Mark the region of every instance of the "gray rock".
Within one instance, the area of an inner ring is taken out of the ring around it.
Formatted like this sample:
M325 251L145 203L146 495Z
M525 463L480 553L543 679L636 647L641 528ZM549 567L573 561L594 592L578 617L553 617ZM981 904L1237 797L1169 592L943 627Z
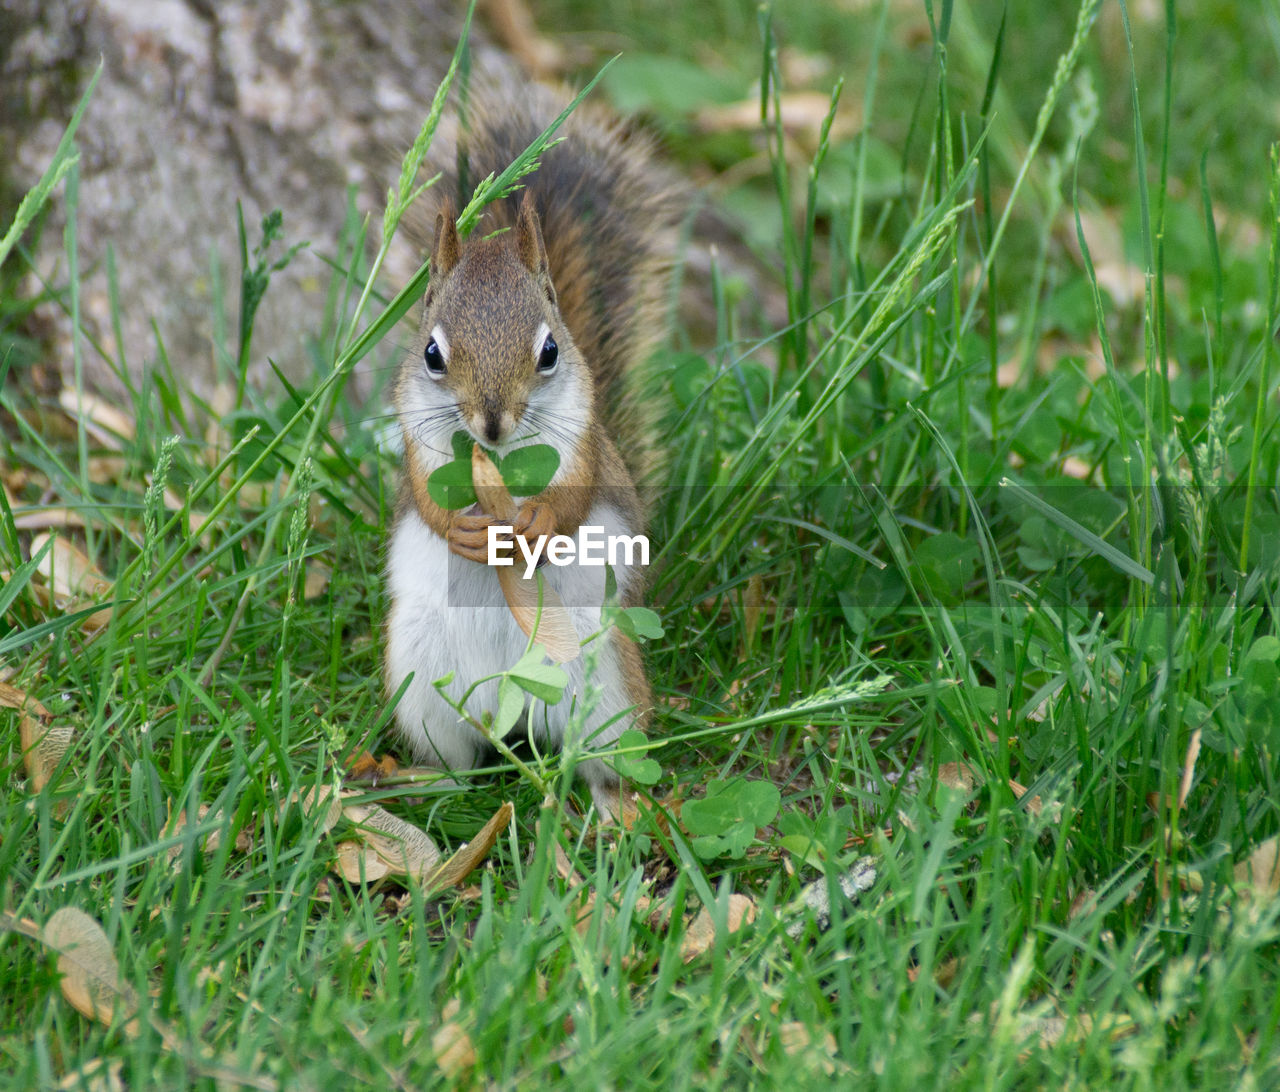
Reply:
M794 939L804 934L811 916L819 930L824 931L829 927L831 915L830 896L831 887L827 878L823 877L810 883L803 888L793 913L793 919L787 926L787 934ZM851 903L859 901L860 896L872 888L877 880L877 860L871 856L864 856L857 859L850 867L835 878L840 891Z

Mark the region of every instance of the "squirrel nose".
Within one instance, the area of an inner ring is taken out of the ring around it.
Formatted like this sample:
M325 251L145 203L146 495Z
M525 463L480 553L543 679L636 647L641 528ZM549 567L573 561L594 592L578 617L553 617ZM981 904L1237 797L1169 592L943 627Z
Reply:
M469 422L475 436L482 442L492 445L500 444L511 435L516 425L516 418L509 407L504 406L501 396L484 397L473 407Z

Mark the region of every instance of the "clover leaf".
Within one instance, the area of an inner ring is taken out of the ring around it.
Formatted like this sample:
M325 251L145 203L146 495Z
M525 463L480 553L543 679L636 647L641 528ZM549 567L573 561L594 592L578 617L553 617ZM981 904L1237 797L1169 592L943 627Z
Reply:
M778 813L781 799L777 786L770 782L735 779L711 781L703 798L686 802L681 809L681 821L693 837L692 846L699 856L709 859L724 854L737 858L742 857L755 836L756 829L772 822Z
M633 782L644 785L653 785L660 779L662 772L658 762L646 756L645 750L647 741L643 733L636 729L628 729L622 733L617 742L619 753L613 756L612 763L619 775Z
M546 444L533 444L514 449L503 459L486 449L486 453L497 468L508 490L513 496L528 497L535 496L547 488L559 467L560 457L555 448ZM450 439L454 458L431 472L427 481L427 493L437 505L447 510L461 509L476 503L477 499L472 482L472 451L475 441L463 430L456 430Z

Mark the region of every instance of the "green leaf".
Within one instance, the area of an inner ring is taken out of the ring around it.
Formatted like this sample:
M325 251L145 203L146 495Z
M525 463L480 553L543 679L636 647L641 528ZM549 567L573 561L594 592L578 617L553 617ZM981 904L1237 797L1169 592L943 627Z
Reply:
M999 691L989 686L979 685L962 688L948 688L940 692L939 699L943 706L958 723L968 723L973 719L975 710L979 720L996 719L1000 698Z
M451 437L451 444L455 460L470 463L474 446L474 441L470 434L463 430L456 430Z
M951 532L942 532L923 541L916 551L915 559L925 579L936 595L960 596L967 582L973 578L980 555L978 547L973 543Z
M664 636L665 631L661 623L660 616L652 610L644 607L631 607L623 609L623 615L629 619L635 628L635 635L642 639L658 639Z
M643 733L636 729L627 729L619 738L616 745L620 752L613 757L613 766L620 776L641 785L653 785L660 779L662 772L658 762L646 756L644 749L647 745L647 740ZM636 753L621 753L632 750Z
M853 823L853 807L846 804L834 812L823 812L813 819L799 811L787 811L780 816L777 823L781 844L787 851L801 858L812 867L823 868L827 862L838 857Z
M754 831L751 826L745 823L737 825L725 834L721 840L724 846L723 852L734 858L740 858L744 856L754 838Z
M667 362L671 379L671 392L677 406L682 410L690 407L712 383L712 368L701 355L690 353L679 353Z
M499 680L498 691L498 707L495 717L493 728L495 735L500 739L505 737L515 725L525 709L525 697L517 683L510 676L504 676Z
M691 845L695 852L704 859L712 859L728 851L728 843L726 839L715 836L700 836L692 839Z
M1242 667L1242 672L1247 670L1249 665L1256 662L1268 662L1274 664L1280 660L1280 638L1269 636L1263 636L1254 641L1246 654Z
M461 509L477 502L472 482L471 464L469 459L451 461L432 471L427 480L428 494L436 504L445 509Z
M555 448L546 444L532 444L512 450L498 465L502 478L509 492L514 496L526 497L535 496L547 488L559 467L560 457Z
M522 690L549 705L560 701L568 684L568 678L564 670L557 666L543 662L545 655L544 645L534 644L506 674Z
M845 619L856 632L866 628L868 620L874 621L888 616L899 606L905 594L905 584L899 571L894 566L880 569L868 565L848 586L839 590L838 597Z
M1280 713L1277 707L1276 696L1280 691L1280 670L1274 662L1257 661L1251 664L1244 678L1242 701L1246 714L1252 719L1271 721L1277 718L1271 714Z
M719 73L702 64L663 54L630 52L618 59L604 78L611 100L623 114L649 112L674 120L687 117L690 103L734 102L746 89L736 77Z
M681 819L686 828L694 837L693 844L696 852L705 857L726 854L740 858L753 839L758 828L772 822L777 815L781 798L777 786L767 781L752 781L737 778L726 781L713 781L708 784L706 797L686 802L681 810Z
M1091 552L1104 559L1120 571L1149 585L1154 584L1154 576L1150 570L1092 532L1080 523L1047 503L1030 490L1008 478L1002 478L999 483L1015 497L1029 505L1048 520L1087 547Z
M602 618L606 621L611 621L625 634L634 640L642 641L661 638L664 632L659 615L650 609L642 607L616 608L607 607L602 612Z

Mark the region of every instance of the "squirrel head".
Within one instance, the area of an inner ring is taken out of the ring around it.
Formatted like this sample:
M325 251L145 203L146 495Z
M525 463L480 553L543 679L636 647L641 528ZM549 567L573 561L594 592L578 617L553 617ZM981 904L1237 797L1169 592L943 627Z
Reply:
M395 396L408 441L418 444L428 463L450 459L452 433L461 427L483 446L500 450L534 439L557 447L565 464L589 427L593 400L592 381L559 312L536 208L527 190L513 230L463 245L458 236L453 205L447 201L437 214L427 290L416 355L404 364Z

